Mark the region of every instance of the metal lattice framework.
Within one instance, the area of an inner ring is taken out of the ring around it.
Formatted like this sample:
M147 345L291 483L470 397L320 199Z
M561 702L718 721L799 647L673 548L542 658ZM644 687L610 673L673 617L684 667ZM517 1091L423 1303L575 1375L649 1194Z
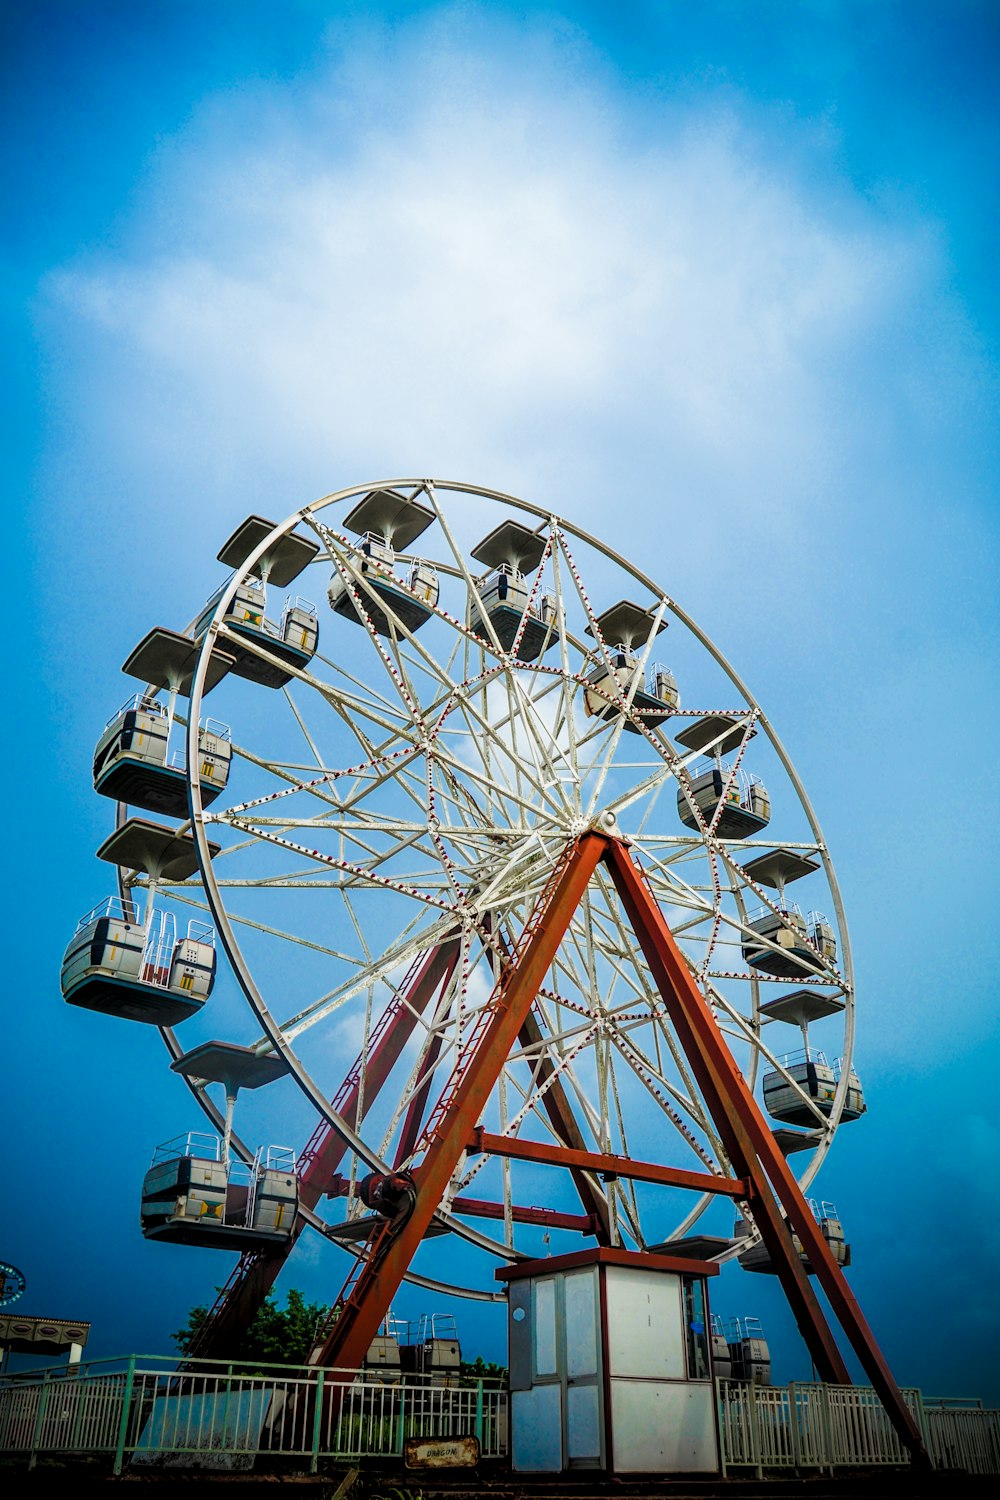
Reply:
M444 1080L460 1077L492 1016L492 999L518 961L568 850L595 835L627 851L748 1098L769 1070L800 1095L808 1123L797 1142L797 1196L811 1185L841 1121L851 1076L855 1008L849 946L834 870L808 797L765 712L726 658L659 584L613 549L541 506L468 484L397 479L340 491L303 508L261 536L218 596L191 688L186 742L191 826L199 850L199 876L157 885L162 897L210 915L257 1034L248 1038L231 986L206 1027L218 1035L223 1013L242 1042L282 1055L312 1118L300 1163L301 1227L360 1246L348 1291L373 1259L358 1182L369 1173L418 1176L450 1099ZM706 1227L730 1237L732 1198L754 1204L734 1145L619 889L612 861L596 858L508 1041L497 1051L473 1120L427 1214L427 1224L501 1260L538 1251L539 1231L644 1249ZM828 1013L817 1044L842 1059L835 1096L821 1109L801 1090L783 1057L800 1038L765 1009L790 986L776 937L761 936L760 917L787 918L790 897L762 872L761 856L780 848L809 873L809 903L827 912L828 945L803 937L795 988L823 996ZM319 650L299 668L236 631L230 610L243 577L264 575L283 538L309 537L319 550L295 587L321 601L334 580L340 613L319 604ZM278 691L227 678L210 700L233 723L234 769L224 796L204 805L197 741L213 650L236 646L289 675ZM535 536L522 580L528 604L519 628L504 637L487 608L481 537L512 519ZM272 1283L290 1247L243 1255L205 1332L204 1352L222 1352ZM379 562L347 517L373 491L426 512L417 561L413 545ZM750 771L766 778L772 821L755 833L725 834L724 808L738 805ZM401 1275L477 1297L497 1296L415 1243ZM660 697L646 678L661 656L670 663L681 698ZM713 764L719 803L706 814L695 795L706 766ZM756 1224L719 1254L733 1256L772 1225L758 1203ZM632 1161L655 1164L660 1176L599 1169ZM545 1173L546 1150L564 1153L565 1174ZM209 1116L220 1118L206 1087L192 1084ZM317 1211L325 1194L336 1208L325 1220ZM164 1031L175 1058L182 1043Z

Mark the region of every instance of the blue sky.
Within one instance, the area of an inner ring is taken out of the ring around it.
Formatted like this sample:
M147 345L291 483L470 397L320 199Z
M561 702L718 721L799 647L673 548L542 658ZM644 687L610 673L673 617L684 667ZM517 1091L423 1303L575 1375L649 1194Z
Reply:
M998 12L990 3L451 5L38 3L3 6L4 372L14 590L9 586L11 770L7 1230L1 1254L27 1273L26 1311L92 1318L95 1352L167 1348L169 1333L225 1273L211 1255L144 1246L134 1225L139 1184L152 1145L193 1121L154 1036L121 1036L58 999L57 966L77 916L105 892L93 852L111 824L88 783L92 744L124 693L117 666L152 622L179 620L215 583L217 545L249 511L280 517L327 490L393 473L435 473L547 500L646 564L740 667L788 744L823 823L843 885L859 983L858 1060L870 1115L840 1137L819 1185L839 1206L854 1252L851 1281L901 1383L998 1400L996 1025L996 713ZM765 1317L784 1379L805 1371L774 1287L726 1273L721 1310ZM314 1256L286 1277L321 1298L333 1280ZM499 1326L470 1324L469 1342L499 1355Z

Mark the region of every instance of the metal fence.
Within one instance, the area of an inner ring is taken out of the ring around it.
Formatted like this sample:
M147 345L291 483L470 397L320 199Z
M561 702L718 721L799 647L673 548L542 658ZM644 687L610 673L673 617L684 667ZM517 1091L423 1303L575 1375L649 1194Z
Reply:
M0 1453L24 1456L32 1465L39 1456L107 1456L118 1474L127 1465L166 1465L196 1468L250 1469L259 1456L296 1458L315 1473L321 1460L349 1462L370 1457L401 1457L407 1437L477 1437L484 1458L504 1458L509 1450L508 1394L494 1382L465 1378L443 1386L430 1377L383 1383L370 1372L275 1366L250 1367L201 1360L196 1370L183 1370L175 1360L135 1356L0 1378ZM872 1389L808 1383L774 1388L721 1379L718 1389L723 1471L807 1471L906 1465L909 1457ZM929 1401L914 1389L903 1391L936 1468L1000 1475L1000 1413L972 1403Z
M108 1455L117 1474L127 1465L164 1464L202 1468L250 1469L258 1455L296 1457L315 1472L321 1459L347 1461L370 1456L401 1456L406 1438L476 1436L483 1457L502 1457L508 1451L508 1396L495 1382L469 1378L442 1385L433 1377L407 1377L405 1382L383 1384L364 1371L271 1366L255 1369L201 1360L196 1371L179 1369L175 1361L135 1355L125 1361L102 1361L67 1369L7 1376L0 1383L0 1452L25 1455L32 1465L40 1455Z
M751 1468L762 1478L766 1470L826 1470L908 1465L909 1457L875 1392L869 1387L850 1387L813 1383L774 1387L720 1379L718 1386L723 1472ZM978 1406L926 1401L917 1389L906 1389L902 1394L916 1420L934 1467L976 1474L1000 1474L1000 1412Z

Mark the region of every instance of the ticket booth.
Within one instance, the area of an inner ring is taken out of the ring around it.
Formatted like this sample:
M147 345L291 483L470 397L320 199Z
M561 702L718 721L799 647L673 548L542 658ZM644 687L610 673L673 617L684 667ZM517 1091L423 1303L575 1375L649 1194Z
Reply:
M529 1472L589 1469L609 1473L716 1474L721 1467L712 1363L707 1278L719 1272L716 1264L607 1247L537 1261L521 1262L496 1272L507 1284L513 1470Z

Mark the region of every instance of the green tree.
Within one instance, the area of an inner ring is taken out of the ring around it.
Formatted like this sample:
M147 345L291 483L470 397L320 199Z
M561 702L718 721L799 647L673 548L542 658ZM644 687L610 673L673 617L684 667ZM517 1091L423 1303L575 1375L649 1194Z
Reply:
M306 1302L301 1292L294 1288L288 1291L285 1306L279 1306L274 1295L267 1297L244 1334L233 1356L241 1362L304 1364L312 1347L316 1332L329 1313L329 1308L314 1302ZM201 1304L190 1309L185 1326L171 1336L182 1354L188 1354L197 1331L208 1317L208 1308Z
M506 1381L508 1374L507 1367L492 1361L485 1361L480 1354L474 1362L461 1361L460 1372L463 1376L500 1383Z

